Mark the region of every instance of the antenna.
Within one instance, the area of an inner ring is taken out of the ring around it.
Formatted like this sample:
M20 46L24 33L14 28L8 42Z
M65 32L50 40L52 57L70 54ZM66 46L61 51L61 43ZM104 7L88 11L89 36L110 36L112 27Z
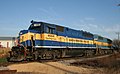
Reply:
M33 21L32 19L31 23L35 22Z

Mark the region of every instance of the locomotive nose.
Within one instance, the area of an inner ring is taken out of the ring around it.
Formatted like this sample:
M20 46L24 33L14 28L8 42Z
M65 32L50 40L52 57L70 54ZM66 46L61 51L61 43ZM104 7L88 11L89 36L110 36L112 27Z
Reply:
M29 47L37 45L40 45L40 42L38 42L38 39L40 39L40 35L36 33L39 31L31 30L22 30L21 32L20 30L19 36L20 40L20 44L22 44L27 47L29 46Z
M28 32L28 30L22 30L19 32L20 44L24 44L22 45L26 46L26 35Z

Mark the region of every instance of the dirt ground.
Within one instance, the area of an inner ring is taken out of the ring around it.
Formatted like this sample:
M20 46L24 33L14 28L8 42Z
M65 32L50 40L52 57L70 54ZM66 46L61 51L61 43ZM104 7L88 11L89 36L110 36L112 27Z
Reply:
M8 66L9 69L12 70L17 70L17 72L36 72L42 74L94 74L92 72L98 71L96 69L92 69L88 68L90 69L86 68L73 66L69 66L58 62L50 62L42 63L36 62L32 62L32 63L18 64L16 64Z
M21 64L13 64L8 66L7 68L11 70L17 70L17 72L27 72L25 73L32 72L32 73L33 74L120 74L120 53L116 53L118 54L114 54L107 57L91 60L83 61L77 61L69 65L64 63L58 62L46 62L42 63L38 62L34 62ZM30 73L29 73L30 74L32 74Z

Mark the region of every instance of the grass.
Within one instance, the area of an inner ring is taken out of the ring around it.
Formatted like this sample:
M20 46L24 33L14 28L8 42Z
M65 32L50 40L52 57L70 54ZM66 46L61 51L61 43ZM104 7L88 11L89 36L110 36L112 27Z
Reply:
M5 67L9 65L9 63L5 57L4 58L0 58L0 68L1 66Z
M8 62L7 61L6 55L7 56L8 55L8 51L10 51L10 48L0 48L0 64Z
M6 63L7 61L7 59L5 58L0 58L0 63Z

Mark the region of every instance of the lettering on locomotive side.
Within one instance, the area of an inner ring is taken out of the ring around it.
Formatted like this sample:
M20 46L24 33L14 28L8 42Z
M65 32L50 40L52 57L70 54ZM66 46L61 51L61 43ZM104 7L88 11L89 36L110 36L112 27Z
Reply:
M52 34L44 34L45 38L43 39L48 40L52 40L56 41L56 35Z
M54 37L54 35L50 34L48 34L48 37Z

